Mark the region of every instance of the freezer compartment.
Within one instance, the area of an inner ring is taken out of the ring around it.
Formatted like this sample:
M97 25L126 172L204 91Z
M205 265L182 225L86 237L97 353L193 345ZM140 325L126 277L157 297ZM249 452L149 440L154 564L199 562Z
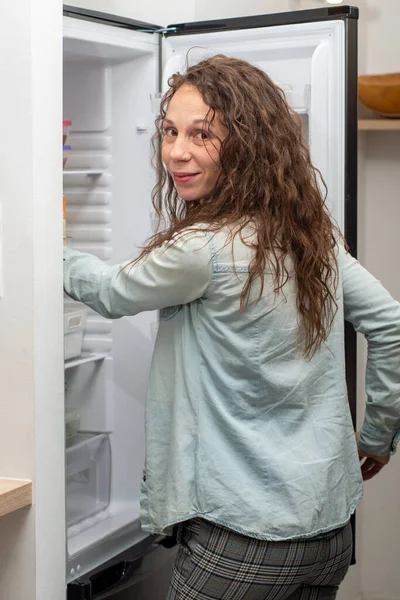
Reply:
M147 536L138 543L86 575L68 584L67 589L67 600L165 600L177 550L175 538L158 538L154 536Z
M110 503L111 483L111 453L109 435L104 433L94 434L79 433L73 439L74 444L66 449L66 504L67 526L70 527L106 509Z

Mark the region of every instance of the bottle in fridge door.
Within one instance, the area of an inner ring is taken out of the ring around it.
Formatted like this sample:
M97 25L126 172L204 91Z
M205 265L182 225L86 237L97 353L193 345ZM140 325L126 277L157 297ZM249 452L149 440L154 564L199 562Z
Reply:
M354 251L356 243L357 43L357 8L339 7L169 26L164 29L111 15L70 7L64 7L64 112L74 123L69 135L68 167L64 173L64 190L68 211L68 245L93 254L113 264L129 259L152 231L151 191L156 179L150 165L150 142L160 98L172 73L182 69L188 51L192 46L191 61L214 52L239 57L259 65L278 83L303 125L303 131L315 165L320 169L329 187L328 205ZM140 527L140 484L144 462L144 409L148 376L158 315L150 312L112 322L88 309L82 336L82 354L66 362L66 408L79 413L79 430L67 451L67 579L69 600L92 598L121 600L164 597L177 547L164 548L157 537L144 534ZM347 369L352 410L355 417L355 346L353 334L347 333ZM151 591L150 573L156 578L163 563L163 591ZM75 306L66 298L66 305L71 311ZM134 589L141 578L141 588Z

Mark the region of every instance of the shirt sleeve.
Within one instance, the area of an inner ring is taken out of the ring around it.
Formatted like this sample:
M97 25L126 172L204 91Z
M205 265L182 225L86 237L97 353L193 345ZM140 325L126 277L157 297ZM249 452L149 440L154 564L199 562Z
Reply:
M355 329L366 337L368 345L366 376L366 388L367 398L364 422L360 430L359 447L366 452L376 455L385 455L395 452L400 436L400 304L392 298L388 291L355 259L341 247L339 251L339 263L343 282L344 316L347 321L351 322Z
M212 272L212 263L210 250L204 231L192 231L183 234L171 243L166 243L152 251L149 255L133 266L126 263L109 266L94 256L65 247L64 252L64 288L67 294L76 300L82 302L107 318L118 318L143 312L188 303L203 296L211 280Z

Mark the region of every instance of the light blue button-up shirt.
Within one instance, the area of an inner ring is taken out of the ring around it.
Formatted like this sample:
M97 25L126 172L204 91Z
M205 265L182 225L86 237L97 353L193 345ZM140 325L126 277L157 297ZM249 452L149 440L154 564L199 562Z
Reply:
M173 524L195 517L202 517L253 537L272 540L314 536L344 525L362 497L362 478L347 397L345 373L344 320L350 321L368 340L366 415L358 445L367 452L385 454L395 450L400 426L400 306L371 274L342 248L338 248L339 282L337 293L338 310L327 341L310 360L304 359L299 341L295 278L292 273L280 294L275 294L272 274L267 272L261 300L240 313L240 294L247 277L251 251L238 235L231 244L227 230L212 235L204 230L184 233L174 245L165 244L132 268L121 271L121 265L108 266L95 257L65 248L65 292L110 319L160 308L160 324L150 373L146 411L146 463L142 486L141 513L143 530L153 533L169 533ZM252 288L251 299L258 297L258 282ZM245 232L250 238L254 233L250 227Z

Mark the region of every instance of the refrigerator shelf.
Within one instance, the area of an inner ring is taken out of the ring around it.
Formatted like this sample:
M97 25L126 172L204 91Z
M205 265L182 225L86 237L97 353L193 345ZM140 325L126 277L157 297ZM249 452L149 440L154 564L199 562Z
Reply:
M108 355L108 353L93 353L87 354L83 353L81 357L65 361L64 366L65 364L65 370L79 366L86 363L100 361L105 359Z
M65 169L67 170L63 170L63 175L77 175L96 176L100 176L104 174L106 170L104 169Z

